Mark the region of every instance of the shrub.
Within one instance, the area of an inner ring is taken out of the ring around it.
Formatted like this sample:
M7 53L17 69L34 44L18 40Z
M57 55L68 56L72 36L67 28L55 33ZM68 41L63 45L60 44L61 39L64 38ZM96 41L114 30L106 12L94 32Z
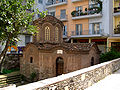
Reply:
M74 17L76 15L77 11L73 11L72 13L71 11L71 15Z
M30 78L31 82L35 82L34 81L37 76L36 72L32 72L30 75Z
M112 49L111 51L104 53L100 55L100 63L108 61L115 59L120 58L120 52L116 52L118 51Z
M7 70L9 69L3 69L2 73L5 74L7 74L15 71L19 71L21 69L18 68L13 69Z

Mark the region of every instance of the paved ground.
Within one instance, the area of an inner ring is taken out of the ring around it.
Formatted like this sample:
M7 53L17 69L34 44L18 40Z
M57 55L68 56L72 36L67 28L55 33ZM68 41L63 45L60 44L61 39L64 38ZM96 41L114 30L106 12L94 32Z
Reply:
M84 90L120 90L120 70L119 70L113 74L108 76L104 79L95 84L90 87Z

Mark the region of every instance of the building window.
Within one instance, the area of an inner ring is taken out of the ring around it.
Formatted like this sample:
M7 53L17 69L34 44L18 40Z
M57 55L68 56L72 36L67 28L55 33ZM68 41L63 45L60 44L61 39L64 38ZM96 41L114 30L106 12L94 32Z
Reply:
M45 28L45 40L50 40L50 29L47 25Z
M92 34L100 34L100 23L93 23L92 26Z
M55 17L55 12L50 12L50 15Z
M57 0L60 2L65 2L67 0Z
M66 37L67 33L67 27L66 24L63 28L64 32L63 30L63 35L65 35Z
M28 36L25 36L25 44L29 43L30 41L30 36L26 35Z
M77 6L76 8L76 12L77 11L83 10L82 6Z
M64 10L61 10L60 19L65 19L66 17L66 9L62 9Z
M33 57L30 57L30 63L33 63Z
M58 41L59 31L58 27L56 27L55 30L55 41Z
M76 9L77 12L78 10L78 13L76 13L76 16L79 16L81 13L83 8L81 7L83 6L77 6Z
M38 3L42 4L43 2L43 0L38 0Z
M82 24L76 24L76 35L82 35Z
M94 4L97 3L97 0L90 0L90 2L89 0L90 4ZM100 0L100 1L101 1L102 0Z

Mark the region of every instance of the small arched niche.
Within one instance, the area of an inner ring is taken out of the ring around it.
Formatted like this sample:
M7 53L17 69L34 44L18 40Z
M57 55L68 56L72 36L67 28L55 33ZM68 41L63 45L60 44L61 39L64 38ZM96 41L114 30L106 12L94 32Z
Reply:
M92 57L91 60L91 66L95 65L94 64L94 57Z

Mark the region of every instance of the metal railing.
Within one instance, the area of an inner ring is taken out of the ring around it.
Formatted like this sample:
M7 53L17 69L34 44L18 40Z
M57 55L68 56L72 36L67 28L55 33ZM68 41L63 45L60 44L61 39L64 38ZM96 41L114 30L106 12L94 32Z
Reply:
M67 32L63 32L63 36L67 36Z
M75 10L71 12L72 17L74 17L86 15L90 15L102 13L102 8L100 4L99 3L95 3L97 4L85 5L81 8L86 8L83 10Z
M75 31L71 31L71 36L75 36L84 35L99 35L103 33L103 29L99 29L101 30L87 30L77 31L73 30Z
M63 20L67 20L68 19L68 15L62 15L60 16L56 16L57 19Z
M114 13L120 12L120 5L119 7L115 7L114 9Z
M56 4L64 2L67 2L67 0L48 0L48 2L46 4L47 6Z

